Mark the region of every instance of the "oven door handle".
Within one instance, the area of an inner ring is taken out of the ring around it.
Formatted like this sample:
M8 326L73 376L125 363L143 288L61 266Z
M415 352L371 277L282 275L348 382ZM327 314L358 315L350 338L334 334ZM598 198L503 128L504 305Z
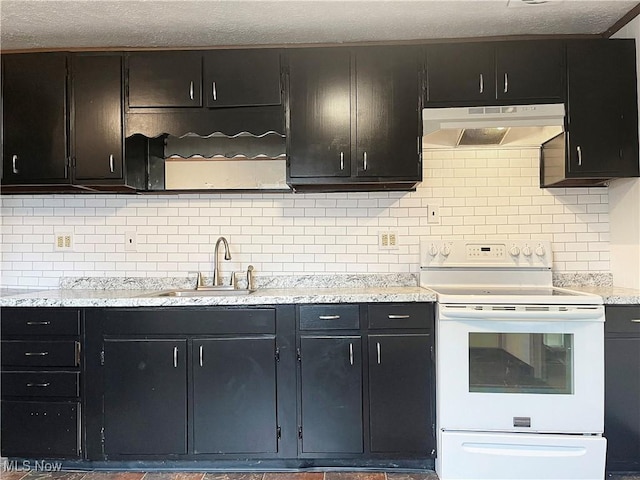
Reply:
M597 307L592 309L588 308L583 308L578 310L562 311L524 311L476 310L471 310L445 311L441 308L439 317L439 321L473 320L486 321L496 320L511 321L524 320L544 322L553 321L605 321L603 309Z

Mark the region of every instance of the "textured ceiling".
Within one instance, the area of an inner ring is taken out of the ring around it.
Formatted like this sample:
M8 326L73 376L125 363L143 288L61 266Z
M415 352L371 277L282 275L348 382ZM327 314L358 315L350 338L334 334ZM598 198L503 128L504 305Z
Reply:
M605 32L636 5L636 1L550 0L540 5L529 5L530 0L467 0L363 1L185 0L74 0L0 0L0 45L3 50L40 48L137 47L190 47L314 43L329 43L499 36L506 35L597 34Z

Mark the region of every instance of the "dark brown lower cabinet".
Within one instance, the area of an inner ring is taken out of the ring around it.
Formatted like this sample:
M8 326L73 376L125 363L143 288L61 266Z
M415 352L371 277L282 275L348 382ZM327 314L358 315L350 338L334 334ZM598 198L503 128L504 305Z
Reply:
M125 340L105 340L104 346L104 454L187 454L187 356L186 339L163 339Z
M617 305L606 307L605 338L605 429L604 434L607 439L607 471L640 471L640 305Z
M338 454L363 452L362 389L362 353L360 336L305 336L300 338L301 390L301 423L299 435L301 439L301 452L305 454L313 453L320 454L331 453Z
M193 369L193 411L194 453L277 453L276 382L276 369L274 353L276 349L275 336L261 337L228 337L194 340L193 347L194 356Z
M431 414L431 339L429 334L377 334L368 336L369 374L370 449L373 453L417 454L430 453L434 447L433 440L434 436Z
M81 446L79 425L80 415L80 403L76 401L38 401L2 400L0 409L2 413L1 422L2 452L3 456L13 456L43 458L53 458L76 457L80 455Z

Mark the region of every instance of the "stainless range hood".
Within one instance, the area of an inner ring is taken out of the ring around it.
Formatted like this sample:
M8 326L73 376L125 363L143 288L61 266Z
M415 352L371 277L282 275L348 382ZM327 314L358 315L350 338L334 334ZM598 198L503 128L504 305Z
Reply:
M478 147L487 147L508 146L515 147L538 146L563 132L565 112L564 104L542 104L536 105L436 108L423 109L423 141L425 148Z

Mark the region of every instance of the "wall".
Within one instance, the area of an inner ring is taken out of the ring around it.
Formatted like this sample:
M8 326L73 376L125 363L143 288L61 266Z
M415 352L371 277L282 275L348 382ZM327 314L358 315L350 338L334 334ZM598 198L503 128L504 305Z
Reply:
M614 285L640 289L640 178L613 181L610 186L611 230L611 271L613 275ZM614 36L618 38L636 38L636 66L640 65L640 17L636 17L633 21L628 24ZM640 99L640 76L638 76L638 90Z
M56 287L60 276L184 276L193 271L211 272L214 242L222 234L230 241L233 259L223 265L225 272L245 269L251 262L259 275L418 272L419 237L484 239L508 236L552 240L556 272L610 272L608 196L607 188L538 189L538 149L517 150L454 150L424 153L424 181L414 193L298 194L214 194L120 196L116 195L1 196L1 258L2 286ZM378 235L383 229L398 232L398 250L379 250ZM54 251L54 233L73 233L73 252ZM124 232L136 230L138 237L138 252L124 252ZM433 225L427 223L427 205L440 205L441 224Z

